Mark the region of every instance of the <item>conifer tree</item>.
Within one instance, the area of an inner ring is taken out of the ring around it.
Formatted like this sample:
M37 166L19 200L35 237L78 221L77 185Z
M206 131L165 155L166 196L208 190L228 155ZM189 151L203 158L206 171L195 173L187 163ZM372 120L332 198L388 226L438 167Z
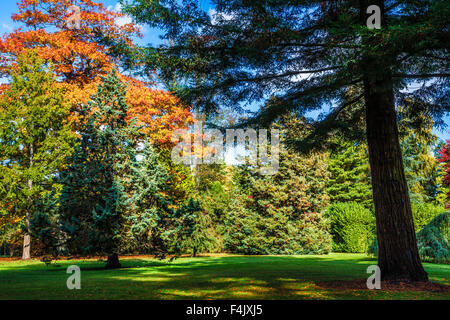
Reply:
M280 169L273 175L262 175L245 165L238 167L235 174L237 188L233 191L231 208L225 218L225 247L233 252L249 254L321 254L328 253L331 249L331 237L329 233L329 226L321 211L328 205L328 197L325 191L325 185L329 174L327 168L327 155L323 153L314 153L307 156L301 156L282 148L280 152Z
M76 148L74 154L69 160L69 167L60 175L63 188L60 200L60 212L63 229L68 235L69 239L68 244L72 252L80 251L84 253L106 254L108 258L106 268L120 268L118 257L118 246L127 196L124 182L129 174L129 168L135 160L135 137L137 130L137 126L128 125L126 119L128 106L125 101L126 87L120 81L114 69L108 75L102 78L102 82L98 87L97 93L92 96L90 101L84 105L80 113L83 125L80 130Z
M369 177L370 173L368 157L366 149L364 145L348 142L341 141L342 148L331 154L328 167L330 174L330 178L327 182L327 193L330 197L330 202L356 202L362 204L367 208L371 208L373 204L371 187Z
M191 197L187 200L177 198L177 194L173 192L172 181L177 173L168 169L164 153L159 152L147 142L144 146L140 161L133 163L129 182L131 195L127 202L127 222L129 226L129 236L134 240L149 244L149 250L153 253L162 258L169 254L176 256L187 250L191 250L194 256L201 251L210 249L215 241L210 231L211 221L201 211L200 204Z
M21 55L11 69L11 82L1 96L0 109L0 182L0 208L6 208L5 212L0 211L0 215L12 212L24 221L24 235L22 259L30 259L31 253L30 222L38 200L56 188L55 182L58 172L64 165L65 158L71 153L74 139L68 122L69 106L63 99L63 90L56 82L52 75L51 67L33 51L28 51Z

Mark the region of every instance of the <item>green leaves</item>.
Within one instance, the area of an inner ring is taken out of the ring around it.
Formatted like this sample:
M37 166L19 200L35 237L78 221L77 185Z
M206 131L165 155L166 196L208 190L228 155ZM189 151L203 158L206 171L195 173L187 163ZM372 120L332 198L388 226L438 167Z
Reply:
M65 160L73 151L74 138L68 120L69 105L64 102L62 90L52 76L51 67L33 51L30 51L19 57L11 72L12 81L2 95L0 105L0 207L10 206L15 214L21 217L28 211L33 210L37 201L47 193L59 189L55 181L58 172L64 165Z

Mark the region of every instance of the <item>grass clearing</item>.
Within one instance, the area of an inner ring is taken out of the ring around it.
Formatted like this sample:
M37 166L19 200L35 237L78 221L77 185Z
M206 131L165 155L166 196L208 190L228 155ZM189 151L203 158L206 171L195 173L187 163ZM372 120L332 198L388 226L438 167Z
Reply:
M26 262L18 260L14 261L0 260L0 299L449 299L449 293L443 292L402 290L396 291L357 289L337 289L323 284L329 282L363 279L368 277L366 270L369 265L376 264L376 260L363 254L346 254L334 253L329 255L291 256L258 256L216 255L194 258L180 258L171 263L146 257L121 257L122 269L110 270L103 270L105 262L96 260L59 260L48 266L38 260ZM424 263L424 266L432 282L450 285L450 265ZM66 281L70 275L66 273L67 267L74 264L81 268L81 290L67 290Z

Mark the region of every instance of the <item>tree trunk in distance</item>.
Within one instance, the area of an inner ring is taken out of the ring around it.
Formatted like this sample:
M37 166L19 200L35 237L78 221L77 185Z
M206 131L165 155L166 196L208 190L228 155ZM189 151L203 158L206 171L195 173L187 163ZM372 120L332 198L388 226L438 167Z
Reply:
M30 230L31 206L32 200L31 196L28 196L28 206L25 219L25 224L26 230L24 236L23 249L22 260L29 260L31 257L31 241ZM34 147L32 143L29 146L29 168L32 168L33 164L34 151ZM30 179L28 179L28 188L31 192L33 184L33 181Z
M109 254L105 268L108 269L114 269L121 268L121 264L119 262L118 254L116 253L114 253L110 255Z
M422 265L418 251L407 184L405 177L401 151L398 136L398 132L391 76L388 71L381 79L374 80L368 76L364 80L364 84L366 112L367 136L375 211L378 242L378 264L381 269L381 280L398 281L428 281L428 277Z
M28 230L29 230L30 224L30 216L29 212L26 213L25 224L27 230L24 235L23 245L22 260L29 260L31 257L31 237Z

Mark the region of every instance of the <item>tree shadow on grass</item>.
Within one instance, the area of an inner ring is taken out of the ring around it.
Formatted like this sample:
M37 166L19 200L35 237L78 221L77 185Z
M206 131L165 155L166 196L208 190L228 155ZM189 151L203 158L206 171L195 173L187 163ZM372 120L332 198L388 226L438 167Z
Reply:
M82 290L69 293L62 283L60 289L45 294L41 291L34 296L33 289L23 293L25 298L43 299L47 298L72 299L361 299L384 298L420 298L420 292L404 294L376 292L359 287L351 290L330 287L329 283L336 282L361 280L367 278L366 270L368 265L375 264L372 258L361 255L337 255L332 256L238 256L190 258L181 258L172 262L150 259L121 259L122 269L103 270L103 263L96 261L79 261L79 265L82 271ZM27 270L27 275L36 277L37 281L30 283L40 288L45 281L61 282L66 279L65 268L77 261L64 261L64 266L48 274L43 267ZM22 280L21 273L27 267L23 265L14 267L15 279ZM442 298L443 295L431 293L431 298ZM7 271L0 269L0 276L7 276ZM447 273L442 273L443 278L450 274L450 268ZM16 295L22 294L18 286ZM14 282L8 286L14 286Z

